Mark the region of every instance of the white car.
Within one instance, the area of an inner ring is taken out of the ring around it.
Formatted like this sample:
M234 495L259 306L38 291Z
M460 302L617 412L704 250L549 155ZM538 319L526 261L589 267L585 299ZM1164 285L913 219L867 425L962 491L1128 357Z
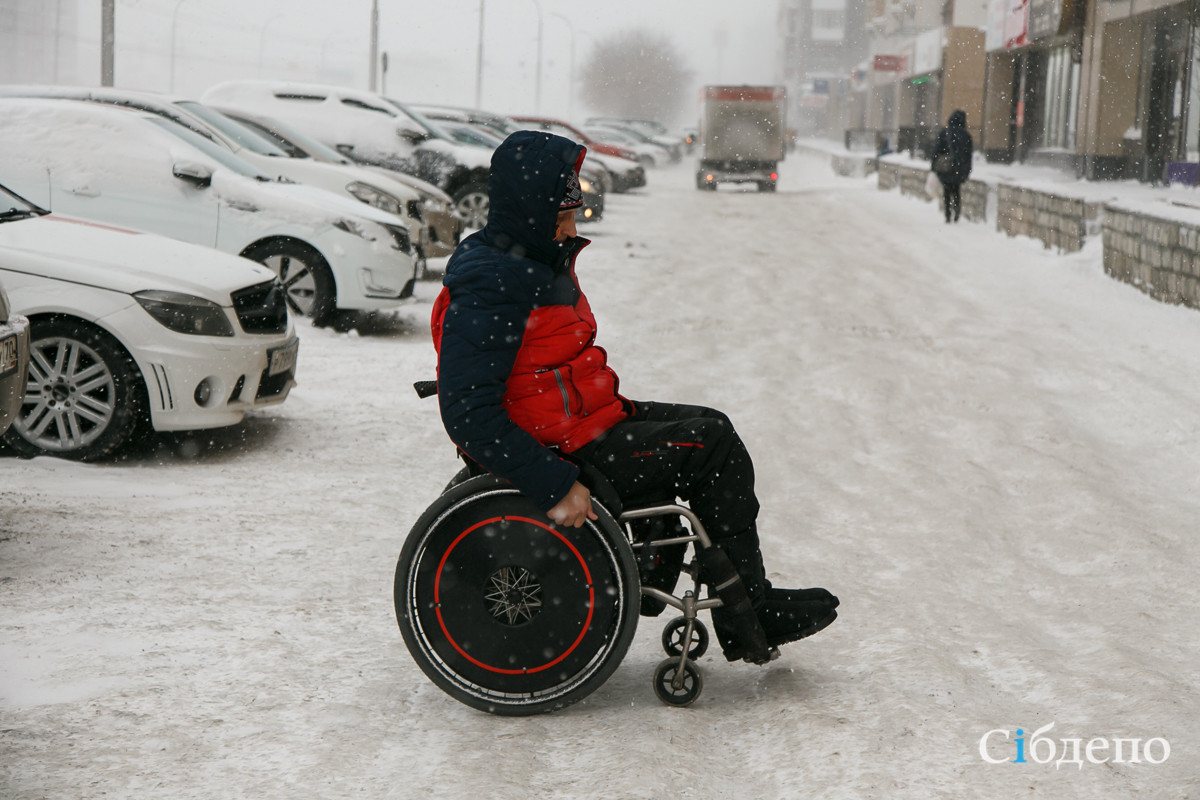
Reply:
M9 86L0 88L0 97L37 97L88 101L144 111L170 119L222 145L266 174L348 196L401 218L417 244L428 237L420 210L421 196L402 183L373 174L348 162L335 164L318 162L285 150L270 137L197 102L167 95L103 88L44 86Z
M658 163L669 159L669 152L661 146L639 140L632 132L606 127L587 127L584 132L592 139L603 144L620 146L636 153L639 163L652 168L658 165Z
M25 393L29 358L30 332L28 319L11 311L9 299L4 288L0 283L0 434L7 430L20 413ZM0 223L11 222L24 218L23 214L29 212L14 199L10 202L7 193L0 192Z
M437 186L452 197L457 211L468 227L480 227L486 222L487 200L486 187L491 151L458 143L400 103L374 93L326 85L254 80L239 80L218 84L205 92L200 102L215 107L271 117L292 125L357 162L386 168L416 176Z
M410 175L367 165L360 167L383 180L385 186L392 182L403 184L419 197L419 205L415 210L409 200L408 217L417 216L424 224L422 228L421 251L425 257L440 257L450 255L458 245L463 227L462 220L454 213L452 199L436 186ZM218 109L225 115L249 127L271 141L293 158L311 160L320 163L354 167L354 162L292 126L272 118L224 109ZM389 210L360 189L353 190L361 201Z
M90 461L112 454L129 440L139 425L148 421L157 432L221 427L239 423L248 409L284 402L294 384L298 345L282 291L271 270L252 261L162 237L52 214L0 187L3 204L25 212L0 221L0 275L13 310L29 319L31 338L28 380L22 409L4 439L23 456L50 455Z
M338 310L375 310L395 307L412 292L416 265L408 230L397 217L356 201L305 185L279 182L203 136L162 117L139 111L71 100L0 98L0 182L38 205L58 213L146 231L240 255L267 265L281 278L292 310L312 316L317 325L332 321Z

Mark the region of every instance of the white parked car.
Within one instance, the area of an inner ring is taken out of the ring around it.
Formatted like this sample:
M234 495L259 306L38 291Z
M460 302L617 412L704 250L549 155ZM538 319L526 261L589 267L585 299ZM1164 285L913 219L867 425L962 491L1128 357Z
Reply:
M407 187L418 196L419 205L415 210L409 200L409 216L418 216L424 224L421 243L423 254L428 257L449 256L458 245L463 227L462 220L454 213L452 199L437 187L414 176L363 164L361 168L385 180L396 182ZM310 159L319 163L352 166L354 162L292 126L272 118L224 109L217 109L227 116L251 128L273 142L293 158ZM388 210L360 188L353 191L362 201Z
M584 128L585 133L592 139L603 144L618 146L633 151L637 156L638 161L645 166L652 168L663 162L669 160L670 156L666 148L640 139L632 132L613 128L600 126Z
M428 238L420 208L421 196L406 185L355 166L347 158L335 163L319 162L284 148L271 137L198 102L168 95L104 88L48 86L0 86L0 97L34 97L81 100L143 111L165 117L182 125L221 145L266 174L347 196L401 218L413 237L419 258L425 257L420 244Z
M293 311L312 316L317 325L331 321L339 310L375 310L396 307L412 290L416 268L410 234L399 218L362 203L317 188L275 180L203 136L162 117L144 112L70 100L0 98L0 181L34 203L58 213L154 233L240 255L267 265L281 278Z
M31 339L27 389L21 411L4 439L23 456L50 455L92 461L114 453L147 420L157 432L200 429L237 424L248 409L284 402L294 382L298 345L282 290L271 270L251 261L171 239L49 213L0 186L0 202L22 212L0 220L0 275L13 310L30 319Z
M206 91L200 102L215 107L272 117L294 126L355 161L413 175L439 187L451 196L467 227L481 227L486 220L487 193L486 187L491 151L458 143L403 105L381 95L334 86L267 81L240 80L219 84Z
M26 389L30 339L29 320L23 316L12 312L9 299L4 287L0 283L0 434L4 433L18 416L21 409ZM29 208L4 192L0 192L0 224L26 219L33 213Z

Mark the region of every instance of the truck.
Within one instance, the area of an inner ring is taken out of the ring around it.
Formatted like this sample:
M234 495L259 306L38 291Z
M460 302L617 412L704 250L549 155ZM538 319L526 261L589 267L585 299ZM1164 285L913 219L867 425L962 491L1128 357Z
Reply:
M700 133L701 157L696 177L697 189L715 191L720 183L756 183L759 191L775 191L777 180L777 164L785 158L787 141L786 118L786 89L781 86L708 86L703 89Z

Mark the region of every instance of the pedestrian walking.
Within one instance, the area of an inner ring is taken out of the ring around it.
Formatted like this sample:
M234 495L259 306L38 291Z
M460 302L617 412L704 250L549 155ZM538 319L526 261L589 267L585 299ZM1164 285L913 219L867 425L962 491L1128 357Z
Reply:
M945 219L947 223L958 221L961 215L961 184L967 180L971 172L973 153L973 140L966 128L966 112L956 109L950 116L947 125L938 134L932 160L932 170L937 176L943 187Z

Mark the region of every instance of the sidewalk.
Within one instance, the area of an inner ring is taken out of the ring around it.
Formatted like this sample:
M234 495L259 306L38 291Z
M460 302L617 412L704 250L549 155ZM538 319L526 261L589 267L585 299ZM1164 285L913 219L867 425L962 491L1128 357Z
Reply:
M1010 236L1025 236L1042 242L1045 247L1065 254L1081 250L1089 238L1102 237L1104 269L1110 276L1134 285L1159 301L1200 309L1200 192L1180 185L1157 187L1133 181L1091 182L1054 169L1021 164L991 164L977 154L971 178L962 186L963 215L968 221L985 223ZM845 151L835 142L810 140L797 144L810 154L827 157L837 174L846 174L842 159L870 160L878 173L879 190L899 189L901 193L932 201L926 190L930 162L900 153L875 158Z

